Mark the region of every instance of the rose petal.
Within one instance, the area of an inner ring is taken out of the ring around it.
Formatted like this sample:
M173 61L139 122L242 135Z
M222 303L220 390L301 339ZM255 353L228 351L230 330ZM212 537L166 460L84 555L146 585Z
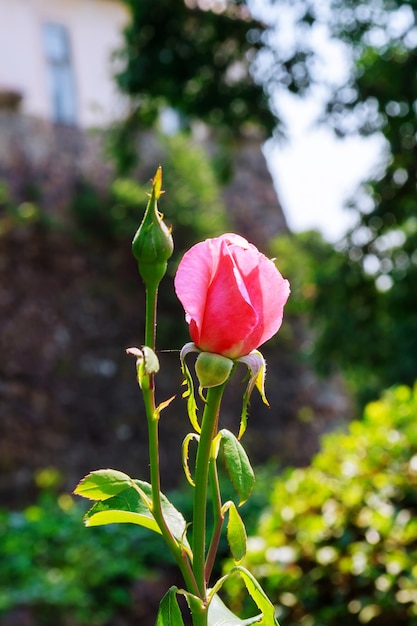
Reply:
M220 255L217 269L207 292L206 304L198 344L201 349L221 354L235 358L240 346L243 337L250 335L258 323L258 314L252 305L244 282L225 242L223 241L220 250Z
M281 325L283 316L283 309L290 292L289 283L281 275L273 262L259 252L255 246L249 243L247 249L240 246L231 246L231 252L241 273L250 297L251 304L258 313L258 324L251 337L246 340L251 344L256 344L252 349L258 347L275 334Z
M198 335L200 332L201 323L203 319L207 293L214 272L218 261L218 256L215 249L220 247L220 243L215 240L209 240L197 244L185 253L178 268L174 281L175 291L185 310L187 321L196 325Z

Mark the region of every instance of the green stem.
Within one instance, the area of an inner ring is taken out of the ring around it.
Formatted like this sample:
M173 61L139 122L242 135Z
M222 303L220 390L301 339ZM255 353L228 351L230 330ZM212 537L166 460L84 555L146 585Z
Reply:
M194 594L198 594L198 589L188 556L170 531L163 514L161 496L159 449L159 418L156 413L154 381L154 374L149 374L149 386L143 386L142 390L148 426L148 440L150 471L150 479L152 490L152 513L161 531L163 538L174 557L182 574L188 590ZM145 345L154 350L156 341L156 316L158 287L148 285L146 289Z
M187 553L186 553L172 534L166 522L162 508L160 481L159 442L159 419L155 416L154 389L143 389L143 394L148 424L148 439L150 470L150 479L152 490L152 513L161 531L163 537L167 545L174 557L182 574L188 590L194 594L198 594L198 589Z
M207 583L205 575L206 529L207 498L209 467L212 441L217 432L219 408L226 383L219 386L208 389L196 459L194 499L193 536L193 569L199 592L199 596L206 602L207 590Z
M217 469L217 462L215 458L211 458L209 468L209 480L212 492L213 510L214 518L213 527L213 531L205 567L205 575L207 582L209 582L218 548L224 520L224 516L222 512L222 506L220 488Z
M146 298L145 321L145 341L144 345L149 347L153 350L155 350L156 336L156 321L157 301L158 287L155 285L150 285L148 284L146 288Z
M192 617L192 622L193 626L208 626L208 610L207 606L202 607L198 606L194 606L190 603L190 609Z

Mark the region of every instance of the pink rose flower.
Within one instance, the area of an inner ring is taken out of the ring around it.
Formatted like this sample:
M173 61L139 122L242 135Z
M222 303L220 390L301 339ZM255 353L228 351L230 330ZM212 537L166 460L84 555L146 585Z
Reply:
M191 338L198 348L203 351L216 353L234 359L248 354L273 336L281 326L284 306L290 293L289 282L284 279L272 261L258 251L256 247L237 234L226 234L217 238L209 239L194 246L185 254L179 265L175 279L175 291L185 310Z

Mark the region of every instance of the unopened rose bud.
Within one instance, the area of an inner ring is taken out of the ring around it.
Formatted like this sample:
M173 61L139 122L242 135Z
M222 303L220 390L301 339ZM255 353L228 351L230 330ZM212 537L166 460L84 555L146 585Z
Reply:
M157 201L162 193L161 189L162 183L162 169L159 167L153 180L152 191L141 225L136 233L132 243L132 252L138 262L139 270L141 276L146 286L152 286L157 287L166 272L168 259L170 258L173 252L173 240L170 230L163 221L162 216L159 212L157 206Z
M206 240L193 246L184 256L179 265L175 279L175 288L177 295L184 307L192 341L203 352L216 353L234 360L251 353L274 335L281 326L284 308L290 292L289 282L284 279L272 261L261 253L251 244L239 235L228 233L216 238Z

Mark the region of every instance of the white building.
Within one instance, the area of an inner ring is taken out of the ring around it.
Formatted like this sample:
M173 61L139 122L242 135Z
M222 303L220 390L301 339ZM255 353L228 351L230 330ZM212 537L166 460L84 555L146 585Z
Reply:
M22 114L66 125L83 128L105 126L123 113L123 98L117 91L113 76L115 67L111 56L122 44L122 31L129 18L128 8L118 0L0 0L0 108L19 110Z

